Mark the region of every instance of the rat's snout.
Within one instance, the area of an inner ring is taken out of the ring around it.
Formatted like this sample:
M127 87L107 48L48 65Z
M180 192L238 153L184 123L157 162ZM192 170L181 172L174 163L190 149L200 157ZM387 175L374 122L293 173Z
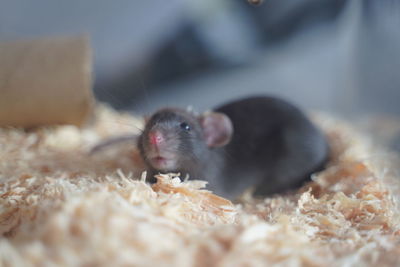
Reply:
M175 146L170 137L168 137L167 132L163 131L164 129L153 129L148 132L147 137L146 144L144 147L147 159L149 164L155 169L161 171L171 171L176 169L176 155L170 150L174 150Z
M160 131L156 130L152 130L151 132L150 130L148 137L149 137L149 141L151 145L158 146L165 141L165 137L164 136Z

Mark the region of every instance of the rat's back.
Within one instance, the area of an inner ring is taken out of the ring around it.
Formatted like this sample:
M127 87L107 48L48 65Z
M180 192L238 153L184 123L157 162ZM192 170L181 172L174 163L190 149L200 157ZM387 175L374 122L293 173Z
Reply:
M224 158L225 162L221 176L222 181L219 185L218 193L230 197L238 194L250 186L256 186L255 194L264 195L278 193L301 186L303 182L310 178L311 173L321 170L328 157L329 150L325 135L307 118L303 112L292 104L279 98L263 96L247 98L231 102L214 110L226 114L232 121L234 132L231 142L226 146L219 149Z

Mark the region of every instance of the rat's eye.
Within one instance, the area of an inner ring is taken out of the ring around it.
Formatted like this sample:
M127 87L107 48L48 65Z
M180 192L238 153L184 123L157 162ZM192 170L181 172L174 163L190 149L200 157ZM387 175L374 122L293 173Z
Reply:
M191 129L189 125L187 123L183 122L180 124L181 129L185 130L186 131L190 131Z

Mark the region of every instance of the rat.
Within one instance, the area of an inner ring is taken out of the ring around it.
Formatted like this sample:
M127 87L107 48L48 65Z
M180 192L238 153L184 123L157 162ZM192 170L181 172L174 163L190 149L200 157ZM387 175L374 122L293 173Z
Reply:
M143 131L137 140L138 148L151 177L158 173L180 173L182 178L188 175L192 179L199 179L208 181L208 189L219 195L233 200L247 189L253 187L255 196L268 196L276 193L280 193L300 187L304 182L309 181L312 174L322 170L327 162L329 153L329 148L326 136L310 120L298 107L280 98L268 96L254 96L233 101L218 107L211 111L200 114L180 108L163 108L155 112L147 121Z

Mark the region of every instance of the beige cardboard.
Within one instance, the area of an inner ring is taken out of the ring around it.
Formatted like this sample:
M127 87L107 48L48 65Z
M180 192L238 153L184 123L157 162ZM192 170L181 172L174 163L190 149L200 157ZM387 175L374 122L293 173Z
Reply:
M33 40L25 40L0 43L0 126L13 126L32 127L41 125L62 124L69 124L80 125L85 122L92 107L93 100L91 70L91 53L88 40L85 36L76 36L74 37L61 37Z

